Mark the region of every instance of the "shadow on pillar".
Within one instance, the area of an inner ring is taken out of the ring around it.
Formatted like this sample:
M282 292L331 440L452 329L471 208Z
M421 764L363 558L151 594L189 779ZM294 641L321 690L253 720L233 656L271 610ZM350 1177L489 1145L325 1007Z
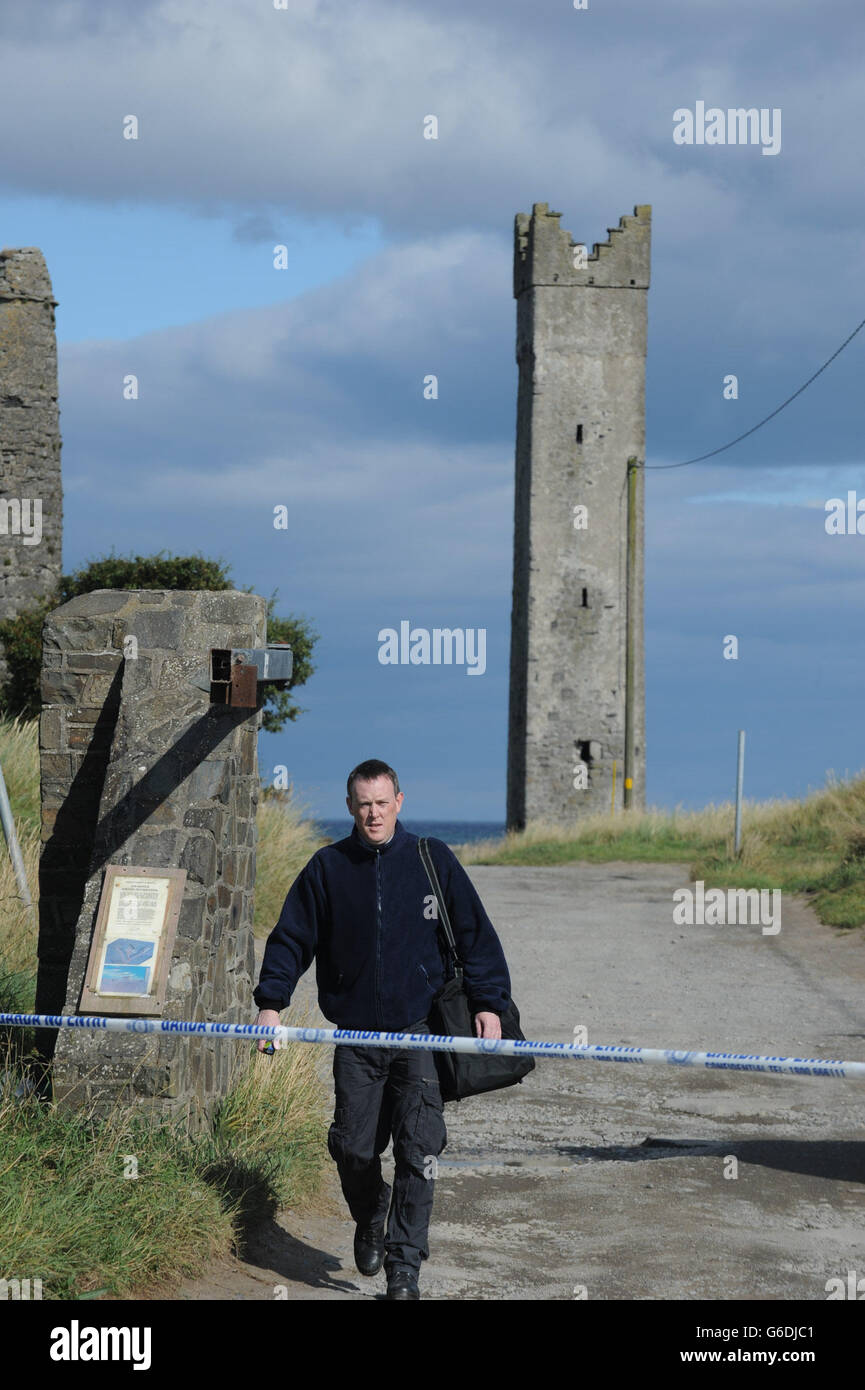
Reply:
M62 1012L65 1001L69 967L76 936L76 927L90 870L89 856L81 852L82 840L87 841L81 826L96 823L120 706L123 671L122 663L112 679L107 696L95 723L91 742L62 806L57 812L51 836L42 849L39 867L39 907L38 970L35 1007L37 1013L55 1014ZM36 1030L36 1051L48 1061L53 1054L58 1030Z

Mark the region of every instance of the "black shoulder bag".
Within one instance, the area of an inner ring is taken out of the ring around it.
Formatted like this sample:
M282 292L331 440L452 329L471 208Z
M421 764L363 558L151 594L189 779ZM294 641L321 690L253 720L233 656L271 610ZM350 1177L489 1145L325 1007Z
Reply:
M532 1056L510 1056L493 1053L457 1053L434 1051L434 1055L443 1101L452 1101L517 1084L536 1066ZM438 924L446 945L453 973L434 997L428 1013L431 1033L447 1036L475 1037L473 1018L463 984L463 970L444 899L426 839L419 838L419 852L438 904ZM500 1017L502 1038L524 1040L517 1008L512 999Z

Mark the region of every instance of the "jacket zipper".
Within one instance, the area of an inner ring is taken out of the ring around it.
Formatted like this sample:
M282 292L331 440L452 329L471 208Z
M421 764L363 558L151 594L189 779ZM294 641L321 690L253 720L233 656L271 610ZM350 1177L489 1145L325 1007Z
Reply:
M381 973L381 910L382 906L381 887L381 868L380 851L376 849L376 957L375 990L376 1025L379 1030L383 1028L380 993Z

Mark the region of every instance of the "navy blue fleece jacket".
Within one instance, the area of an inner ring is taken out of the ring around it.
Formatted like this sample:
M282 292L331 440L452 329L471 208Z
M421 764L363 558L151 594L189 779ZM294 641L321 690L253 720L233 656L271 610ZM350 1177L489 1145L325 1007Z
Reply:
M255 1001L260 1009L285 1009L300 978L316 957L319 1005L326 1018L340 1028L400 1031L426 1017L433 997L445 979L445 959L439 946L432 890L419 855L417 838L397 821L392 839L384 846L370 848L354 828L350 836L318 851L298 876L287 896L279 920L267 940ZM471 1010L501 1013L510 997L510 979L500 940L465 870L445 843L430 837L428 846L438 875L464 971L464 982Z

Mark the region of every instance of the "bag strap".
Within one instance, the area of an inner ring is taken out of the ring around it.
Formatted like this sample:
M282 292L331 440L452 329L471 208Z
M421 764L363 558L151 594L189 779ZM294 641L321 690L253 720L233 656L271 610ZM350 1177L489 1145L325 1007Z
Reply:
M456 944L449 916L426 837L420 837L418 841L419 853L438 904L438 925L443 935L452 959L456 976L461 980L463 973L463 967L456 948Z

